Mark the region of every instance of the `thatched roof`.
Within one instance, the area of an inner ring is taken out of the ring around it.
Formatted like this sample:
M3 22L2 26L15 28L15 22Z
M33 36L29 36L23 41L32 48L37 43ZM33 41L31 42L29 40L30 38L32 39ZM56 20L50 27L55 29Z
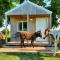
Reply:
M23 3L18 6L14 8L9 11L5 12L5 14L10 15L28 15L26 14L32 15L36 15L47 14L51 14L52 12L48 10L43 7L33 3L34 2L30 2L29 0L28 1L24 1Z

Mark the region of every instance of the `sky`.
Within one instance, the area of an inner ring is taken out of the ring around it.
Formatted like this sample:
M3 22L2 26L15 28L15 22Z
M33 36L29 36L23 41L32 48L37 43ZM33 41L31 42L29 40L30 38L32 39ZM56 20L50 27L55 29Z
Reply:
M46 4L46 6L50 6L50 1L48 0L44 0L44 1Z

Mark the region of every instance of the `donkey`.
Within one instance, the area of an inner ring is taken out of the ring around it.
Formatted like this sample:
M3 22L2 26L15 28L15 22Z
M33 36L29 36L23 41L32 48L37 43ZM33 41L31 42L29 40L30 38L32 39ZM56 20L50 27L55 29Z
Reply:
M21 47L24 46L24 41L26 40L30 40L31 42L31 46L35 47L34 46L34 41L37 37L41 37L42 39L42 36L41 31L38 31L33 33L31 32L20 32L20 37L21 43Z

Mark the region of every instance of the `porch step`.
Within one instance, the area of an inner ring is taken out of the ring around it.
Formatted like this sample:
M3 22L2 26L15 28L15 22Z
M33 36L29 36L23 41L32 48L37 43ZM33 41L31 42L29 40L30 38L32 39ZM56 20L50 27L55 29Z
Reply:
M9 42L5 45L20 45L20 42L14 42L16 41L12 42ZM34 42L34 45L41 45L48 44L48 42ZM30 41L28 42L25 41L24 44L27 45L27 44L30 45L32 43Z
M15 48L20 47L21 47L20 42L8 42L7 44L2 47L8 47L13 48L17 47ZM51 47L48 42L34 42L34 47ZM31 42L26 43L28 42L26 42L24 43L25 47L31 47Z

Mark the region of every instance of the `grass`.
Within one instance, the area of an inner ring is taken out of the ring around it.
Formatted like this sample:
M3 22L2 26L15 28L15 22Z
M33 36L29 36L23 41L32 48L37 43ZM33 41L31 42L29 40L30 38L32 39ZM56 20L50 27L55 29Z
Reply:
M60 58L56 56L57 57L50 56L50 54L43 54L31 53L0 53L0 60L60 60Z

